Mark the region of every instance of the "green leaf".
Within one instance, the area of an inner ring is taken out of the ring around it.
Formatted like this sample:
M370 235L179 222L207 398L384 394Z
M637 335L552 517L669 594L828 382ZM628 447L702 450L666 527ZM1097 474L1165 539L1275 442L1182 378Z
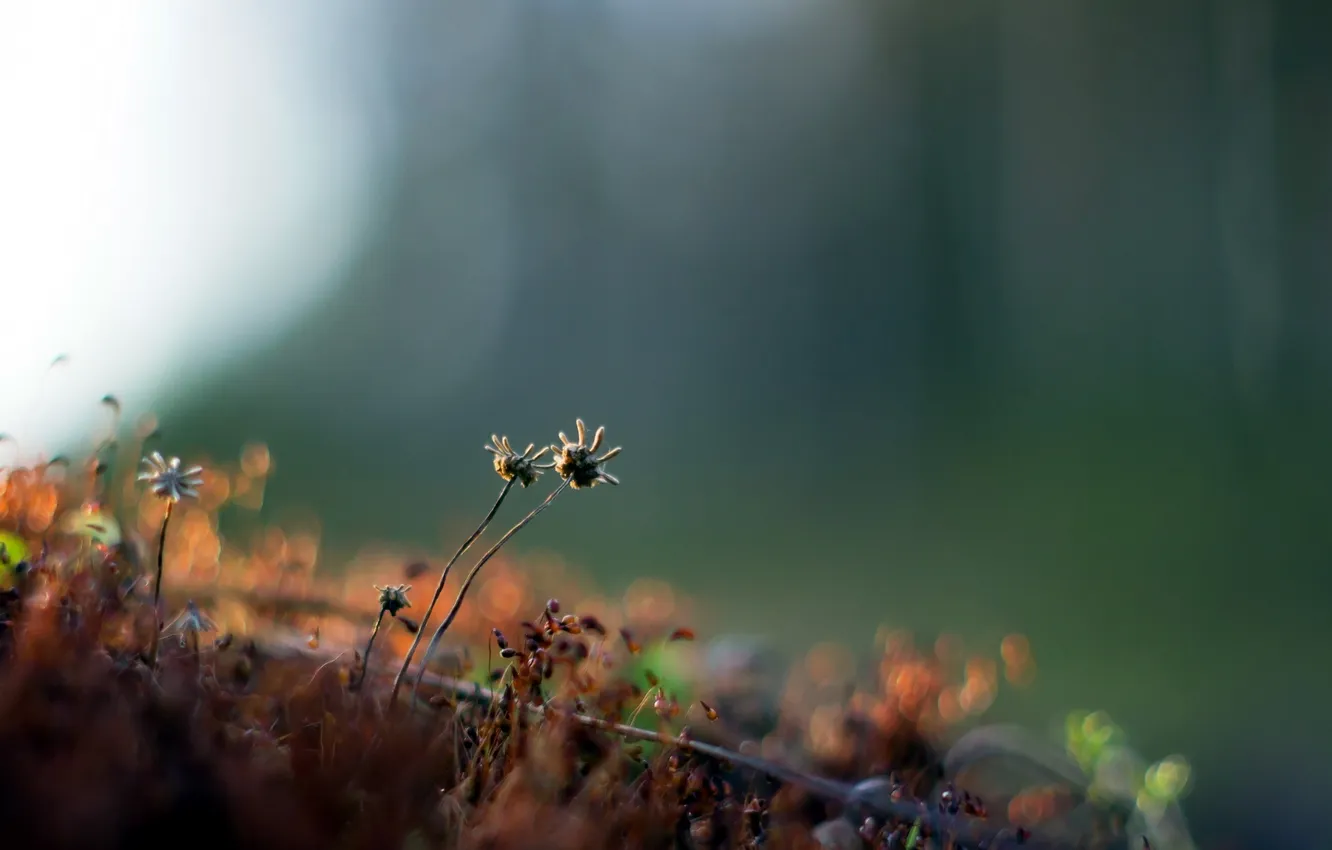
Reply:
M917 818L907 835L905 842L905 850L914 850L920 838L921 822L919 818Z

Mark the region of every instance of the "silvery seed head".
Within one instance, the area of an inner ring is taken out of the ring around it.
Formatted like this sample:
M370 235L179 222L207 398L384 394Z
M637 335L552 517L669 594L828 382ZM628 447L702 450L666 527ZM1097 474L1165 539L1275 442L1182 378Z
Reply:
M181 645L186 645L188 635L212 632L216 631L216 624L206 615L201 612L194 601L191 600L187 602L185 610L174 619L167 627L167 634L178 634Z
M379 602L381 609L391 616L396 616L398 612L412 606L406 595L412 585L391 585L386 587L374 586L379 593Z
M523 453L518 453L513 449L507 437L492 435L491 444L484 446L485 450L494 455L494 470L506 481L516 480L525 488L535 482L541 471L554 467L553 463L540 464L534 463L550 450L546 447L534 453L535 444L529 444Z
M605 463L619 454L622 449L617 447L608 451L600 457L594 456L604 440L605 427L598 427L589 445L586 438L586 426L579 418L576 422L578 440L574 442L562 432L558 435L563 444L549 447L557 454L554 469L561 477L567 479L574 489L589 488L603 482L618 486L619 480L602 469Z
M139 481L148 482L153 493L166 500L177 503L184 496L198 498L197 488L203 483L199 476L203 469L199 465L181 469L181 459L174 457L166 459L158 452L154 452L141 460L145 467L138 477Z

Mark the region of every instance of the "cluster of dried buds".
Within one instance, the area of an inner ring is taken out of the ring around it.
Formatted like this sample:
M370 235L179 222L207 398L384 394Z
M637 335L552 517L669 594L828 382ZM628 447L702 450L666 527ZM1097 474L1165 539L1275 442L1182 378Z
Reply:
M688 833L692 846L698 848L729 846L761 846L766 836L769 817L769 806L766 800L753 795L740 800L724 773L732 767L709 759L699 759L678 751L671 754L663 764L647 765L644 769L642 788L645 796L649 789L664 791L680 802L680 828Z
M578 671L578 664L590 658L590 651L586 642L580 638L585 632L601 636L606 635L606 629L594 615L559 614L560 608L558 600L550 599L536 621L522 621L523 636L520 643L513 646L499 628L493 628L492 632L502 658L509 660L516 681L525 685L535 705L543 704L540 683L550 680L559 666L566 666L576 691L581 692L590 689L591 685ZM500 678L505 671L500 670L491 672L492 678Z
M879 850L913 850L930 846L929 840L939 834L938 827L942 820L931 821L927 814L932 808L947 819L962 815L983 820L989 816L981 797L957 789L952 783L946 784L933 807L926 801L914 801L905 785L894 772L885 780L869 780L863 784L883 782L888 800L895 804L906 803L919 805L922 815L912 819L900 818L885 821L869 815L858 825L857 834L870 847ZM1014 843L1021 844L1030 836L1025 829L1019 828L1010 835Z
M988 817L988 812L981 798L964 790L960 794L953 784L949 783L941 793L939 803L939 810L951 816L962 814L983 819Z
M929 830L921 825L919 820L909 824L904 822L883 826L873 817L865 819L858 830L859 837L871 847L881 850L907 850L922 847L930 836Z
M679 715L681 710L678 702L674 696L667 698L665 691L659 691L655 697L653 705L655 713L664 720L669 720L673 719Z

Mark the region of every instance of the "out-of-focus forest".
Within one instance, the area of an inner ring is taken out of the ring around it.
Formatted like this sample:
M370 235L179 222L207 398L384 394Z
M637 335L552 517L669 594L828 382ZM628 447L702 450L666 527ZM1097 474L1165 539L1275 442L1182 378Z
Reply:
M990 714L1044 728L1073 708L1107 709L1147 755L1186 754L1195 776L1187 806L1198 843L1328 841L1314 816L1330 775L1332 428L1332 16L1320 4L1239 0L1072 2L587 1L387 4L374 12L376 94L345 120L393 128L363 247L336 271L335 292L274 341L251 346L205 383L156 404L173 447L230 456L244 440L265 440L276 462L264 511L276 518L298 508L320 518L328 570L372 544L442 550L481 515L496 488L481 445L494 430L539 443L580 416L609 428L623 485L560 506L515 551L551 550L613 593L642 575L662 578L702 603L700 630L763 633L790 652L830 639L867 652L881 623L990 646L1012 631L1028 635L1040 670L1031 689L1004 693ZM327 234L293 224L287 236L305 252L331 250ZM328 86L356 80L364 56Z

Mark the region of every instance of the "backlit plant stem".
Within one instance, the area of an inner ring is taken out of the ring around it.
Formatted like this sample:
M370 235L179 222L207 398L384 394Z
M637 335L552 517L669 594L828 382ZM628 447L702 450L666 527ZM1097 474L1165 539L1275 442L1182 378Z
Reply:
M152 665L156 664L160 642L160 633L163 627L163 622L159 606L163 575L165 543L167 529L175 502L167 499L164 517L159 536L154 592L153 615L154 619L152 635L153 635L149 656Z
M167 500L164 517L159 536L159 546L157 555L156 576L154 591L154 613L160 618L158 614L158 607L162 588L165 544L167 529L174 505L174 501Z
M390 705L394 704L402 684L405 680L412 660L435 607L441 595L452 567L488 527L515 483L516 479L510 478L505 483L497 499L488 513L474 531L458 549L443 569L431 600L422 618L418 629L395 678L390 697ZM440 633L437 632L428 645L424 656L427 660L435 649Z
M367 643L363 657L362 670L361 675L357 681L355 689L359 690L363 684L369 669L369 664L372 650L376 638L387 610L386 608L381 608Z
M435 647L443 635L456 618L469 588L485 564L503 547L505 543L543 511L570 485L571 479L566 477L559 486L542 502L511 528L485 553L468 574L459 590L450 610L433 635L429 647L424 656L413 687L413 697L419 687L430 657L431 648Z

